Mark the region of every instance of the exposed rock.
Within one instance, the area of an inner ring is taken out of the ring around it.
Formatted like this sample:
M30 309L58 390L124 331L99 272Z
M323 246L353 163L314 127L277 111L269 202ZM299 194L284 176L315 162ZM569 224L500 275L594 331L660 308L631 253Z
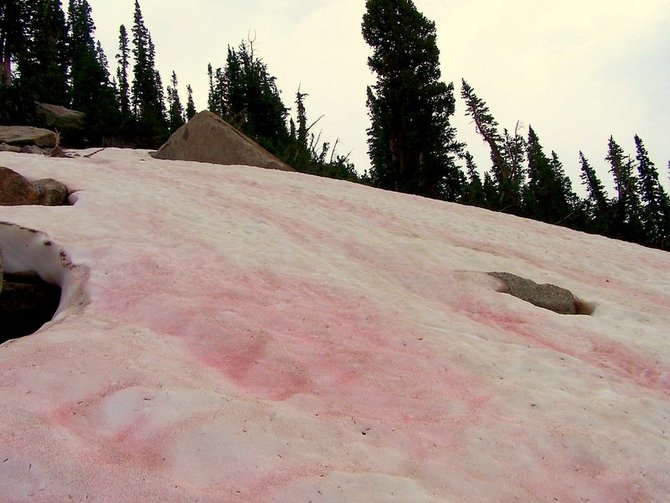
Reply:
M59 287L46 283L37 276L27 275L23 276L15 275L6 275L2 292L0 296L0 342L34 333L45 323L52 319L59 305L61 291Z
M68 205L68 189L63 183L51 178L50 178L33 181L32 184L38 194L39 203L37 204L48 206L55 206Z
M3 261L2 250L0 247L0 295L2 291L3 281Z
M61 131L82 130L85 126L86 113L66 108L62 106L42 103L37 103L37 113L44 121L48 127Z
M0 126L0 141L10 145L21 146L34 144L39 147L48 148L52 148L57 144L56 133L47 129L25 126Z
M39 196L38 191L31 182L18 173L8 168L0 166L0 205L4 206L25 205L35 205L39 204Z
M21 147L10 145L4 142L0 143L0 152L2 151L13 152L17 153L21 152Z
M488 274L500 280L503 284L499 291L509 294L539 307L553 311L560 314L590 314L594 311L590 306L582 302L568 290L552 284L538 284L531 280L506 272L490 272Z
M158 151L155 157L161 159L182 160L204 162L226 165L247 165L289 171L295 170L282 162L249 138L212 112L204 111L197 114L185 125L178 129Z
M43 155L47 152L41 148L35 145L24 145L20 150L21 153L36 154Z

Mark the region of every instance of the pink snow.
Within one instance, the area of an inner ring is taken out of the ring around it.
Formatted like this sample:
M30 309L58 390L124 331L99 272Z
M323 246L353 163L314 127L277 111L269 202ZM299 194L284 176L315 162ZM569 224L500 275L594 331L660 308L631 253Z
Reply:
M146 151L107 149L88 158L60 159L0 152L0 163L32 179L54 177L74 191L71 207L0 207L0 244L9 270L31 266L46 279L60 283L65 292L56 318L33 335L0 345L0 500L10 502L96 501L305 502L664 502L670 492L670 254L502 214L295 173L152 159ZM499 292L487 271L505 271L567 288L583 300L597 305L592 316L560 316Z

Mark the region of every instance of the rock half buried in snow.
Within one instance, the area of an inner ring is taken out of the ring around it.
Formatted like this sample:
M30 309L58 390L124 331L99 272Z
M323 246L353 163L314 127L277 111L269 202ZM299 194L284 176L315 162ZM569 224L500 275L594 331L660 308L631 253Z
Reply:
M4 206L27 205L35 205L39 204L39 196L38 192L28 180L18 173L8 168L0 166L0 205Z
M12 145L22 146L27 145L34 145L45 148L53 148L56 144L56 134L52 131L40 128L25 126L0 126L0 141Z
M159 159L194 161L226 165L246 165L288 171L294 171L294 169L282 162L249 138L212 112L204 111L197 114L186 124L177 130L158 151L155 157Z
M51 178L34 180L32 183L33 188L37 191L38 195L39 204L46 206L61 206L68 205L68 189L63 183Z
M531 280L506 272L490 272L489 275L494 277L501 281L503 285L498 291L506 293L539 307L553 311L560 314L592 314L593 310L592 306L579 300L573 293L568 290L552 284L538 284Z

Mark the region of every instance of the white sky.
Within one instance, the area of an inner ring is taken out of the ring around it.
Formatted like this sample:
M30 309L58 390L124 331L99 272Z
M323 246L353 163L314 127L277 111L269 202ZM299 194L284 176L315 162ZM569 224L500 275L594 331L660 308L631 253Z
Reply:
M501 126L513 130L517 121L532 125L547 153L555 149L580 193L578 151L582 150L608 187L611 182L604 159L610 134L633 156L633 134L641 136L667 188L670 134L670 0L587 0L414 0L418 9L436 23L444 81L455 83L458 94L462 77L488 105ZM224 66L227 47L255 35L255 51L276 78L285 105L292 106L298 85L309 94L306 102L308 119L326 115L314 128L323 132L321 140L340 141L339 154L349 153L359 172L369 167L365 132L369 124L365 102L365 87L375 81L365 64L370 51L362 38L360 26L365 8L365 0L191 0L140 0L144 20L156 46L157 66L166 85L173 69L177 74L183 102L186 98L186 84L191 84L198 110L206 108L208 86L206 66L211 62L214 68ZM130 31L133 21L134 0L89 0L97 28L96 37L101 42L113 67L118 46L118 30L121 23ZM490 166L488 154L467 116L459 96L454 122L482 172Z

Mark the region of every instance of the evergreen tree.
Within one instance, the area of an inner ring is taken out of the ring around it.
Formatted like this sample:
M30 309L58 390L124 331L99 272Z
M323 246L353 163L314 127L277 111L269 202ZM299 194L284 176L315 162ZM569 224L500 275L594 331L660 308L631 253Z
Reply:
M29 22L26 41L26 49L17 55L17 64L19 71L20 86L32 94L36 100L58 105L69 106L68 72L69 62L67 42L68 38L67 27L60 0L37 0L26 5L25 15Z
M573 195L570 183L556 154L553 151L551 159L545 155L538 137L533 128L529 127L527 146L528 170L528 181L524 191L524 205L526 212L530 217L543 221L553 223L561 222L572 213L573 209L571 204Z
M632 162L626 157L622 149L611 136L608 143L608 152L606 159L610 164L610 171L614 178L617 195L615 203L613 222L613 230L617 238L638 242L644 239L641 218L641 206L637 188L637 183L632 170Z
M28 61L29 59L26 53L29 48L29 41L32 11L26 0L0 0L0 124L33 123L35 116L35 109L34 102L36 98L30 89L25 88L14 78L13 63L20 61Z
M208 100L208 110L223 118L225 118L232 122L232 121L228 113L228 108L226 102L226 81L222 68L217 68L215 75L211 63L208 66L209 89ZM229 46L227 65L231 64L231 49ZM234 57L232 60L234 64L236 64L236 60Z
M125 26L122 24L119 29L119 51L116 56L117 64L118 98L121 113L124 118L128 119L131 113L130 102L130 88L128 71L130 63L130 51L128 35Z
M242 42L237 50L228 47L225 70L218 69L214 73L210 64L208 70L210 89L208 104L211 111L220 115L236 127L276 154L284 148L290 137L286 124L287 110L282 101L276 83L276 78L269 73L266 64L254 55L253 44Z
M145 25L139 1L135 0L134 24L132 29L133 39L133 54L134 58L133 77L131 92L133 111L138 123L138 133L137 140L142 146L156 147L167 138L167 125L161 80L158 72L155 68L155 48L148 30Z
M173 70L171 78L171 83L167 89L169 109L168 112L170 132L174 132L185 123L183 106L182 106L178 92L178 80L175 72Z
M376 84L367 90L367 103L371 124L368 130L368 144L372 167L370 173L374 183L383 188L450 200L456 200L463 188L465 178L456 165L455 157L463 147L455 139L456 132L449 120L455 109L452 84L448 85L440 81L439 52L436 42L435 24L418 11L411 0L367 0L362 26L363 37L373 50L373 55L368 58L368 65L378 78Z
M12 62L21 57L20 55L26 48L26 43L30 12L24 0L2 0L0 3L0 86L10 84L13 76L12 69Z
M95 41L94 36L95 26L92 19L91 8L87 0L69 0L68 13L70 29L69 49L71 65L70 73L71 77L71 107L86 113L87 127L87 138L89 142L99 143L104 135L108 135L115 126L118 113L118 107L113 86L110 81L107 59L100 43Z
M581 180L587 191L587 198L585 202L585 211L589 223L586 230L604 235L610 235L611 217L610 204L603 185L593 168L580 150Z
M466 81L462 80L461 95L466 104L466 114L473 119L477 131L482 137L489 148L493 175L491 179L492 185L489 189L489 202L492 208L505 211L521 213L521 189L524 179L523 159L525 151L525 142L519 131L520 127L518 122L513 136L506 129L503 136L499 132L497 123L485 102L476 95L473 89ZM497 197L493 197L493 187L497 193Z
M510 134L508 130L504 128L503 141L503 152L504 160L508 174L498 191L502 194L508 194L508 201L502 200L500 201L507 203L502 206L501 211L517 214L522 214L522 193L525 182L527 170L525 166L526 154L526 141L522 134L522 126L520 122L516 123L514 133Z
M662 246L670 234L670 200L659 180L658 173L654 164L650 159L647 151L640 137L635 134L636 157L639 176L639 186L641 199L644 204L642 214L645 242L653 246Z
M304 99L309 95L306 93L300 93L300 87L296 93L296 107L297 121L298 123L296 131L296 139L301 146L307 149L307 135L308 129L307 124L306 109L304 103Z
M463 156L466 162L467 182L462 196L459 202L470 205L482 207L487 207L486 195L484 189L481 178L477 170L477 167L471 154L467 150Z
M186 118L187 121L191 119L197 113L193 97L193 93L192 88L189 83L187 86L187 95Z
M583 203L573 189L571 180L566 174L562 164L560 161L556 152L552 150L551 154L550 165L560 191L556 194L563 205L562 216L556 223L565 226L581 230L585 228L586 222L586 215L584 210Z

